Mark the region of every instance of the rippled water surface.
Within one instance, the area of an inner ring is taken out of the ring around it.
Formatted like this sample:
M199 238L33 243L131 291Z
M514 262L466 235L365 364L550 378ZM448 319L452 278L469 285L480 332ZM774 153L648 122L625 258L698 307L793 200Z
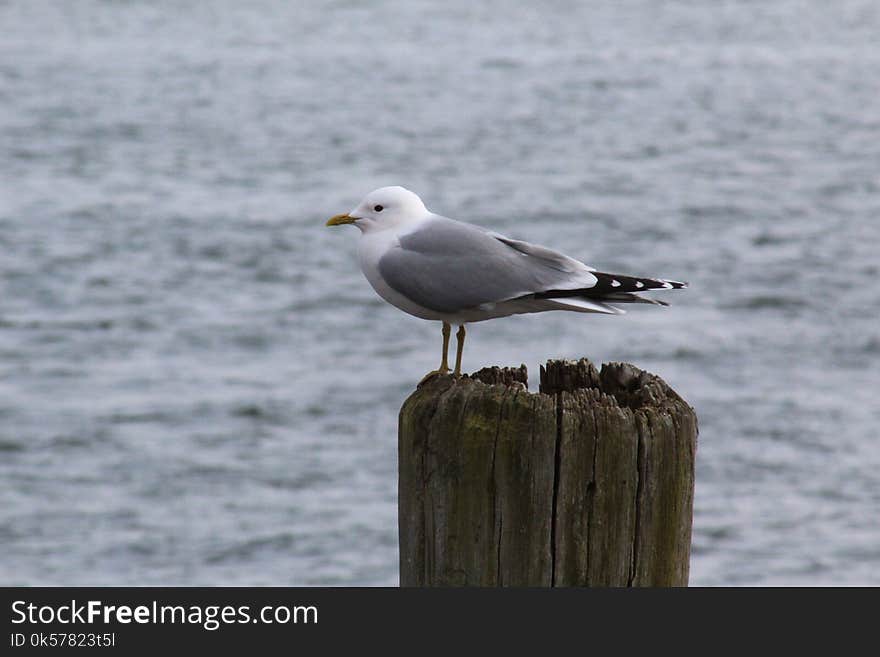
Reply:
M715 2L528 3L324 3L0 2L0 464L0 582L7 584L393 585L397 583L396 414L403 399L439 356L439 326L404 315L377 299L354 262L356 230L323 228L326 217L349 209L370 189L387 183L410 186L436 211L563 250L602 269L690 280L691 290L671 295L671 309L637 308L623 318L554 313L472 325L464 366L538 364L552 357L631 361L664 377L699 412L700 433L691 583L696 584L880 584L880 321L880 64L878 4L870 1L745 3Z

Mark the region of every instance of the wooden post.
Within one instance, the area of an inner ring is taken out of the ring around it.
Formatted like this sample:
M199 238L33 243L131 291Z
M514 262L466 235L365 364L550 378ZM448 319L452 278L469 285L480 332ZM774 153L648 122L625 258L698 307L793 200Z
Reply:
M466 378L436 377L415 391L402 406L399 422L399 505L400 585L410 586L686 586L688 582L697 422L693 409L658 377L626 364L605 364L599 372L588 360L551 362L541 369L540 393L528 393L526 366L515 369L486 368Z

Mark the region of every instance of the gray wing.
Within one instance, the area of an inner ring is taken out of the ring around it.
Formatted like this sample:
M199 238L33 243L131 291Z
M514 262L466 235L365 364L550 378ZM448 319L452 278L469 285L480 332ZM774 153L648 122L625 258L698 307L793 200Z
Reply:
M592 287L597 280L586 265L555 251L488 232L477 227L438 216L433 217L415 231L400 237L400 246L392 248L379 260L378 271L388 285L414 302L435 312L452 313L486 304L496 303L549 290L569 290Z

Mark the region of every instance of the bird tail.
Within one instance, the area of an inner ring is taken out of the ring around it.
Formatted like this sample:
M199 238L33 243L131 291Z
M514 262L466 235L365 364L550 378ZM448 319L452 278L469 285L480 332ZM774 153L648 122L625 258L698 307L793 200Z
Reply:
M665 306L670 305L664 301L638 296L642 292L663 289L682 289L688 287L688 283L663 279L629 276L594 271L590 273L598 279L593 287L570 290L549 290L535 294L535 298L548 299L577 299L611 308L607 303L641 303Z

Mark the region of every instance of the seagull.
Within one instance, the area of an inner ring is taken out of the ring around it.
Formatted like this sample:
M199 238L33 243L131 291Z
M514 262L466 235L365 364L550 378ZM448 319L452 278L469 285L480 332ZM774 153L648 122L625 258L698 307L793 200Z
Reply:
M642 292L660 289L679 289L687 287L687 283L663 279L638 277L600 272L573 258L545 247L514 239L486 229L439 215L428 210L418 195L400 186L388 186L371 191L350 213L332 216L326 226L354 225L361 231L358 254L362 272L377 294L390 304L416 317L442 322L442 349L440 367L423 378L449 373L448 352L452 325L458 325L456 358L453 376L460 377L466 324L512 315L558 310L619 315L625 312L611 304L643 303L666 306L665 302L640 296Z

